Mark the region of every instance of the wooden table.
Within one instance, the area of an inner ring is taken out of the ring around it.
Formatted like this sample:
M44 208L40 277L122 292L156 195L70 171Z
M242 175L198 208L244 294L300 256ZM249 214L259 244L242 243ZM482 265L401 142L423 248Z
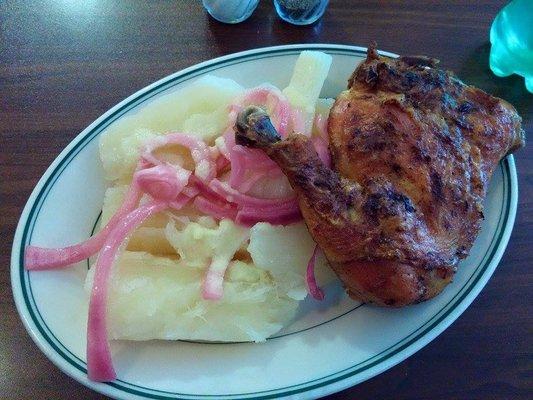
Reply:
M441 59L443 67L455 71L461 78L513 103L523 117L526 132L531 133L533 126L533 96L526 92L522 80L516 77L497 79L488 69L488 35L490 22L506 1L376 1L332 0L323 20L311 27L293 27L278 20L270 0L263 0L251 19L234 26L221 24L209 18L198 1L59 0L38 2L7 0L0 3L0 80L1 184L0 219L1 223L0 322L0 399L100 399L104 398L70 379L48 361L25 332L15 308L11 293L9 270L12 239L20 213L34 185L54 158L82 129L117 102L146 85L175 71L214 57L247 49L278 44L319 42L365 45L376 39L382 49L400 53L427 54ZM529 146L516 154L520 192L517 220L508 248L492 279L467 311L448 329L424 349L392 369L362 384L329 397L333 399L530 399L533 391L532 364L531 274L527 271L533 261L533 160Z

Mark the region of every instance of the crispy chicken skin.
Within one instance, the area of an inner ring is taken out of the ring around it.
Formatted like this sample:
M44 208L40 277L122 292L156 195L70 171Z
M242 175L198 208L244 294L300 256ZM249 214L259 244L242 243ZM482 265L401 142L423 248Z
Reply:
M236 143L263 149L283 170L297 194L301 211L311 235L324 252L332 268L342 281L351 297L380 305L397 307L420 302L434 297L450 282L460 259L466 257L479 231L483 215L483 202L490 178L499 160L524 144L524 133L521 127L521 119L511 105L478 89L464 84L450 73L435 68L437 61L426 57L402 57L395 59L380 57L372 46L364 62L355 70L349 80L348 89L339 95L330 112L328 127L333 170L323 166L308 137L294 132L282 141L264 111L256 107L247 108L239 115L236 125Z

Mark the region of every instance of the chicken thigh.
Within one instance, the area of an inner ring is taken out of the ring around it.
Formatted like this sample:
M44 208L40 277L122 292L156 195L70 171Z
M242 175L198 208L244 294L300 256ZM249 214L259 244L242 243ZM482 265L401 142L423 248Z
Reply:
M437 61L426 57L400 57L396 59L381 57L372 46L364 62L355 70L349 80L348 89L338 96L330 112L328 129L333 169L327 168L319 159L308 137L294 132L282 140L273 127L268 116L262 109L253 106L241 111L236 124L236 139L239 144L262 149L281 167L297 194L301 211L310 233L325 254L332 268L342 281L350 296L361 301L397 307L420 302L436 296L450 282L460 259L466 257L479 231L483 215L483 202L491 175L500 160L514 150L524 145L524 133L521 127L521 119L510 104L462 82L450 73L435 68Z

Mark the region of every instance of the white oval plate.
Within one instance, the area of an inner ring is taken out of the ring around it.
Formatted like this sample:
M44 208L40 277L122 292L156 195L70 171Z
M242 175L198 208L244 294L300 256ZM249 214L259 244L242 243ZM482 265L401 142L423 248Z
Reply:
M206 73L234 79L247 88L268 81L280 87L286 86L299 51L307 49L321 50L333 55L333 64L321 96L335 97L345 87L348 76L365 55L365 48L337 45L294 45L259 49L230 55L202 63L169 76L137 92L107 112L77 136L51 165L37 185L23 211L14 240L11 265L12 285L17 308L31 337L52 362L73 378L96 391L121 399L258 399L284 398L299 399L315 398L352 386L386 370L408 357L431 341L455 320L475 298L492 274L505 249L514 223L517 201L517 179L512 155L502 161L494 174L485 204L485 219L482 230L468 258L462 262L454 281L436 298L425 303L401 309L385 309L357 304L346 297L339 285L326 288L327 302L304 301L295 323L263 344L234 343L228 344L206 344L190 342L114 342L112 348L118 379L111 383L97 383L87 380L85 359L87 299L83 286L87 263L63 271L25 272L23 264L23 249L29 244L56 247L83 240L89 236L101 209L104 185L98 153L98 137L110 124L161 95L180 88Z

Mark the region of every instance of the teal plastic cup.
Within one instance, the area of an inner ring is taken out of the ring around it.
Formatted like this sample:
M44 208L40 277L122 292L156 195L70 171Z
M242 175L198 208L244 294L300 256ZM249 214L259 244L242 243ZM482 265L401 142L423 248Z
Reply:
M501 10L494 20L491 27L490 34L491 49L489 62L490 67L494 74L501 77L505 77L514 73L524 77L526 88L529 92L533 93L533 0L513 0Z

